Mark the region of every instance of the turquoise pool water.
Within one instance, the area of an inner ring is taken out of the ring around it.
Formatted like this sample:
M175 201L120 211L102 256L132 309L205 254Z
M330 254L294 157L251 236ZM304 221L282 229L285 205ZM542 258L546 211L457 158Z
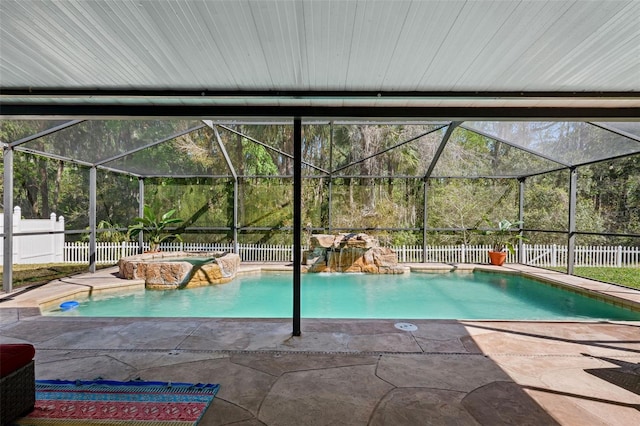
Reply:
M568 320L604 319L615 320L640 320L640 313L517 276L477 272L472 274L468 273L427 274L417 273L401 275L307 274L302 276L301 304L302 318L452 319ZM44 312L43 315L130 317L236 317L259 318L292 318L292 274L266 274L239 277L229 284L171 291L139 291L94 297L80 303L78 308L64 312L57 308Z

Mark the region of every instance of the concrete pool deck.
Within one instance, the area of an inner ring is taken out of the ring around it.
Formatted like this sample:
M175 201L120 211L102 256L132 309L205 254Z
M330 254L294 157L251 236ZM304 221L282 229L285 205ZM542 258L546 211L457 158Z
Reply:
M302 337L291 337L291 320L268 319L156 318L69 318L40 316L39 303L52 303L62 292L64 297L79 291L116 291L122 282L110 269L66 278L29 291L18 291L1 297L12 299L0 303L0 343L29 342L36 346L36 377L40 379L132 379L220 383L222 388L200 424L205 425L368 425L458 424L463 425L529 424L534 425L635 425L640 423L640 322L573 322L410 320L418 329L410 332L396 329L394 320L302 320ZM481 268L540 274L599 292L608 297L621 297L640 304L640 292L519 265L509 265L505 268ZM244 273L256 272L265 265L245 265ZM453 267L449 265L430 265L429 270ZM271 265L271 269L287 269L281 265ZM469 265L456 265L456 269L469 269Z

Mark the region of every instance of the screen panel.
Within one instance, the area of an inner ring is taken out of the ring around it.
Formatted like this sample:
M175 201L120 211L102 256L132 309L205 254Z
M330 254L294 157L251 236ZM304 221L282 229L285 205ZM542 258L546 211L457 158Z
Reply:
M492 138L509 143L552 160L568 165L579 165L619 156L640 153L640 144L636 141L584 122L488 122L465 122L463 126Z

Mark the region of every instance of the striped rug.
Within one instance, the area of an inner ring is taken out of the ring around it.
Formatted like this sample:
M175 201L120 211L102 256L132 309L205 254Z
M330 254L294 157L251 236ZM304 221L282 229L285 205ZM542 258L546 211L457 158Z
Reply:
M23 426L77 425L176 426L196 425L214 398L219 388L219 384L200 384L134 381L124 382L103 380L81 381L37 380L35 409L27 416L17 420L15 424Z

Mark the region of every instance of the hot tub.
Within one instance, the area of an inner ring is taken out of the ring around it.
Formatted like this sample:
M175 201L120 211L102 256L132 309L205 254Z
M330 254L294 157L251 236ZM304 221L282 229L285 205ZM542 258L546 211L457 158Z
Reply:
M219 252L180 252L161 252L147 253L121 258L118 263L120 277L127 279L144 279L146 288L163 290L196 287L205 285L229 283L235 277L240 261L238 254Z

